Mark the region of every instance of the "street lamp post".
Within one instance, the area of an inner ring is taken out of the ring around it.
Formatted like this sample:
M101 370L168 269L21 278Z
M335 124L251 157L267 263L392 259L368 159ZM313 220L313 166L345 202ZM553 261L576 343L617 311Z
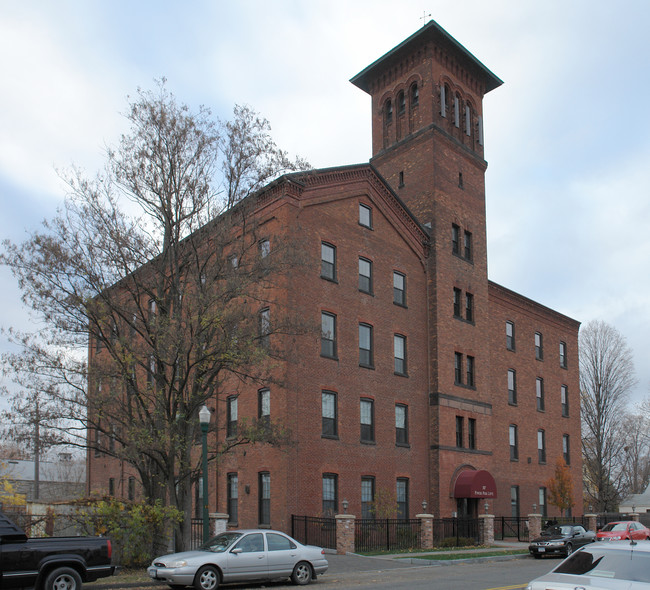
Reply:
M203 531L203 542L206 543L209 539L209 527L208 504L208 489L207 466L207 436L211 414L209 409L204 404L199 413L199 421L201 426L202 436L202 493L203 507L202 511Z

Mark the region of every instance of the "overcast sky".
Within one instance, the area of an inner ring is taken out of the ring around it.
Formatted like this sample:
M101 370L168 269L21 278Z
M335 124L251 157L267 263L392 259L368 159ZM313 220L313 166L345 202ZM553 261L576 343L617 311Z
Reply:
M428 14L505 82L484 100L489 278L584 323L597 318L612 324L626 337L634 353L639 383L632 400L639 401L650 393L650 365L646 351L650 325L650 119L644 111L650 92L650 68L647 41L650 24L650 3L645 0L529 0L238 0L137 1L131 0L0 0L0 237L19 241L61 205L65 191L55 171L75 164L94 174L104 163L106 145L112 145L127 128L122 114L138 87L153 88L153 80L164 76L177 98L193 107L208 106L216 117L228 118L235 103L251 105L271 122L274 140L293 155L302 155L316 168L365 162L370 158L370 97L349 83L350 78L417 30ZM22 307L16 282L6 268L0 268L0 326L30 327L30 319ZM0 352L8 346L0 336Z

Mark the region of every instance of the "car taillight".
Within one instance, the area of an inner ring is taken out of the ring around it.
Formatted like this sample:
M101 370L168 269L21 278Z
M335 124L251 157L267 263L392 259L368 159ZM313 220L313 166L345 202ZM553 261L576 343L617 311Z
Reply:
M321 549L321 554L324 555L325 553L324 549Z
M112 545L110 539L108 539L107 542L107 546L108 558L110 559L112 556Z

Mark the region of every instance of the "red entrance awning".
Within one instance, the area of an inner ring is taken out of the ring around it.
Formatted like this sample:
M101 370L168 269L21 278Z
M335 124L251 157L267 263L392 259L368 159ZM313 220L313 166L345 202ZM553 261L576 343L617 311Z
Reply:
M497 496L495 480L487 470L465 470L460 473L456 481L454 488L454 498L496 498Z

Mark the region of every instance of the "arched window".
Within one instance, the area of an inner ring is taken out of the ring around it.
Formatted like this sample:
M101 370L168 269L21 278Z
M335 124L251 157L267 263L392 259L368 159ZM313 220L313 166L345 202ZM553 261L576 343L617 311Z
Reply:
M441 103L441 116L446 118L449 111L450 90L448 84L443 84L445 85L441 85L440 93Z
M411 109L419 105L419 89L417 83L413 83L410 88L410 105Z
M465 109L465 134L470 138L472 134L472 109L470 104L466 102Z
M454 125L458 128L460 128L460 107L461 101L460 96L457 92L454 96L454 104L453 102L454 110Z
M406 108L406 104L405 95L403 91L400 91L398 95L398 115L403 115L405 112Z
M385 122L388 124L392 122L393 111L393 107L392 102L390 99L386 101L385 106Z

